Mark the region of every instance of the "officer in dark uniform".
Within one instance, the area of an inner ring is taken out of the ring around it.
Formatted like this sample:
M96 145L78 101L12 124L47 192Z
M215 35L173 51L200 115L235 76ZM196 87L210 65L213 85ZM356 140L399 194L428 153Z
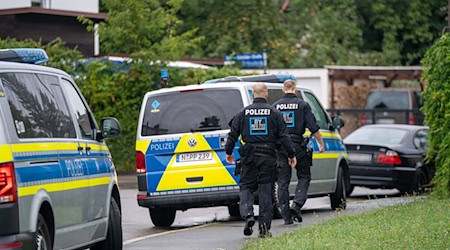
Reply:
M312 163L312 151L307 151L307 145L310 138L304 138L305 128L309 129L311 133L317 140L319 144L319 151L324 153L324 147L321 134L315 118L308 103L300 99L296 95L296 84L291 80L284 81L283 91L285 94L283 98L274 103L272 106L281 111L296 152L297 163L295 167L297 171L297 176L298 180L293 203L289 210L289 185L291 178L292 170L288 163L286 150L282 147L278 152L279 163L278 176L278 196L282 214L286 224L292 224L293 220L292 215L298 222L302 222L301 209L305 203L307 198L307 194L311 178L310 167Z
M239 149L241 169L240 174L240 214L245 220L244 235L252 235L252 227L255 223L253 209L254 198L253 193L259 189L259 229L260 237L271 237L270 231L272 216L272 186L276 177L276 169L277 161L275 143L280 140L284 146L286 151L288 164L295 165L296 161L294 150L281 113L267 103L268 94L268 90L265 84L258 83L253 86L254 103L246 107L234 117L231 123L231 130L229 134L225 148L226 152L226 161L230 164L234 164L234 160L233 149L241 134L243 143Z

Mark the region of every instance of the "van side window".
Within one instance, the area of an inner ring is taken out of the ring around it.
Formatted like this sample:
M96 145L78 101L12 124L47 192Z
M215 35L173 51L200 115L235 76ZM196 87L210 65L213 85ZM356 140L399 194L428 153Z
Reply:
M79 132L80 132L83 139L93 139L93 131L95 127L92 118L77 91L72 84L72 83L67 80L63 79L62 80L61 84L67 95L67 100L70 104L72 108L75 113L75 115L78 125Z
M324 111L322 107L318 101L311 93L305 92L306 101L308 102L317 121L317 122L321 129L328 129L328 125L329 121L328 122L327 116Z
M268 92L269 96L268 99L268 103L271 105L280 99L284 96L282 89L269 89ZM303 99L300 93L297 91L296 95L301 99Z
M19 138L75 138L76 135L73 123L66 104L62 98L62 92L58 80L56 76L27 73L3 73L0 77L5 89L5 94L8 100L17 134Z

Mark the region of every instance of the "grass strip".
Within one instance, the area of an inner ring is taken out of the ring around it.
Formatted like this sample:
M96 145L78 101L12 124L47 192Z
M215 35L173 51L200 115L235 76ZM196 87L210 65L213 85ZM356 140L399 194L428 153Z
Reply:
M407 204L396 205L357 215L344 215L319 224L306 227L274 238L248 240L243 249L359 249L450 249L450 199L439 200L432 198L427 198Z

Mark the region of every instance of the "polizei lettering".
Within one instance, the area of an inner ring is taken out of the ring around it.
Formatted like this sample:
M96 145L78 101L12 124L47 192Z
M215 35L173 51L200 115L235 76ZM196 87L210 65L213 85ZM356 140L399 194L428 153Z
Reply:
M175 147L174 143L154 143L153 145L153 142L150 146L150 150L171 150L175 148Z
M278 110L284 110L288 109L289 110L298 109L298 104L296 103L290 103L286 104L277 104L276 107Z
M252 115L250 116L257 115L263 115L268 116L270 115L270 111L272 110L268 109L246 109L245 111L245 115Z

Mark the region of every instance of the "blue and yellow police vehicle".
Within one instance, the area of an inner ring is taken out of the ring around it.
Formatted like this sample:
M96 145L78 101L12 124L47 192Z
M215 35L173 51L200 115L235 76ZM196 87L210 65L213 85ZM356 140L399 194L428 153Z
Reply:
M121 129L117 120L113 118L104 118L98 126L85 100L73 80L67 73L53 68L35 65L48 59L45 51L38 49L11 49L0 51L0 249L72 249L89 247L93 249L122 249L122 239L120 200L116 174L110 153L104 139L118 135Z
M150 216L155 226L170 226L173 222L177 211L196 207L227 206L231 216L239 216L239 186L239 177L234 175L235 166L226 163L224 148L229 130L229 121L244 107L252 103L252 86L257 82L265 82L269 89L269 103L271 104L283 96L282 83L288 79L296 79L290 75L261 75L242 77L230 77L208 81L203 84L161 89L147 93L143 99L137 132L136 151L136 166L139 191L137 195L138 205L149 208ZM329 195L332 208L345 208L346 191L349 181L347 158L346 150L337 129L344 124L339 116L332 121L312 91L302 88L298 88L299 97L308 102L320 126L325 146L325 153L313 154L312 179L308 195L312 197ZM293 195L297 181L293 174L289 192ZM318 143L313 139L310 146L318 152ZM238 159L238 144L233 152ZM279 214L277 208L274 214Z

